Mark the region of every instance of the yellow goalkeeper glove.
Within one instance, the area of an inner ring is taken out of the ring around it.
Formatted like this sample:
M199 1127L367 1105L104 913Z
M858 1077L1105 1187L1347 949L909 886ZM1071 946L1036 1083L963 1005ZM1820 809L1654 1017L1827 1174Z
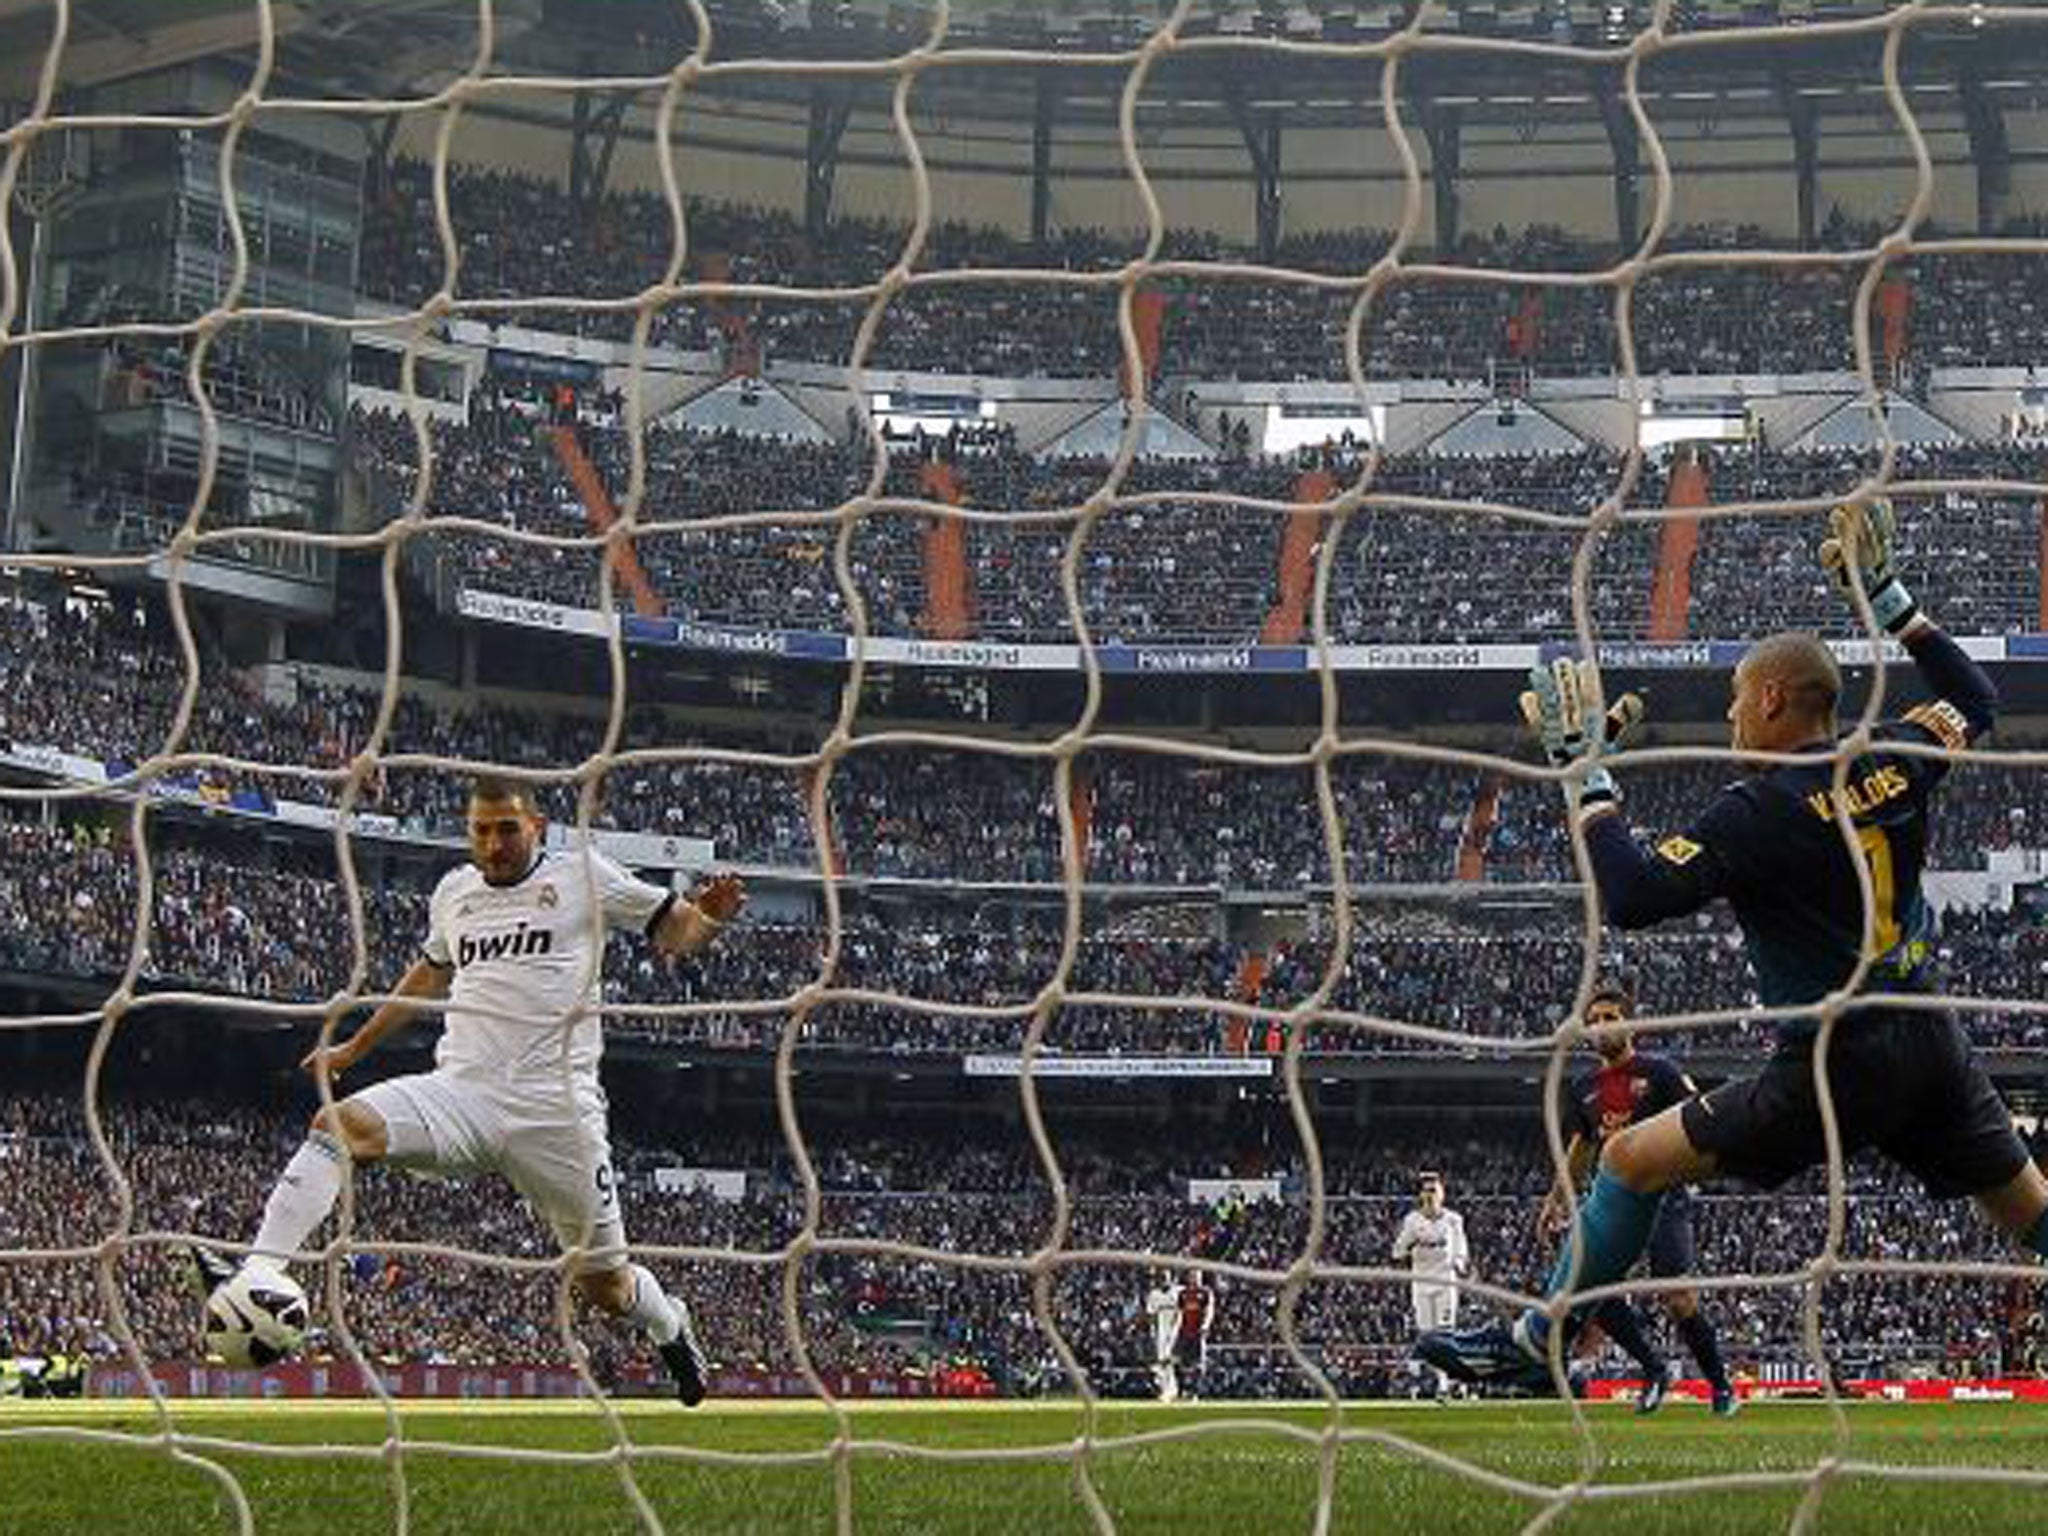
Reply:
M1610 773L1596 761L1606 752L1624 748L1638 733L1647 708L1637 693L1624 693L1610 706L1595 732L1588 717L1595 695L1593 663L1561 656L1547 666L1538 665L1529 672L1530 688L1520 694L1520 708L1526 724L1542 746L1547 762L1561 768L1585 759L1592 760L1580 779L1575 802L1581 809L1618 800L1618 790Z
M1830 514L1830 535L1820 546L1820 559L1839 588L1853 602L1852 570L1860 582L1875 619L1888 634L1899 635L1919 614L1917 603L1891 567L1897 519L1889 500L1880 497L1864 505L1838 505Z

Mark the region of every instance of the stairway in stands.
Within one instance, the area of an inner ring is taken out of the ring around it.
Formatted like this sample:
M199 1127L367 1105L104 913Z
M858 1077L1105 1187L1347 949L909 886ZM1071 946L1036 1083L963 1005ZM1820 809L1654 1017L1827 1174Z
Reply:
M604 482L583 449L573 426L556 426L549 433L558 460L582 502L590 528L595 534L607 531L616 520L616 510ZM631 598L636 613L646 616L657 616L666 612L666 606L648 578L632 546L622 545L609 549L615 580Z
M1242 1015L1225 1015L1223 1023L1223 1037L1226 1054L1244 1056L1256 1046L1273 1053L1284 1048L1284 1038L1273 1039L1271 1025L1256 1025ZM1244 953L1230 990L1231 1000L1252 1004L1260 1002L1270 965L1268 953L1252 950Z
M1284 528L1278 559L1278 598L1261 626L1261 643L1276 645L1299 643L1307 633L1309 606L1313 598L1317 544L1325 521L1322 513L1305 509L1328 500L1336 493L1336 479L1325 470L1314 470L1303 473L1296 481L1292 498L1298 509L1289 514Z
M1649 638L1654 641L1678 641L1688 634L1692 567L1699 546L1700 520L1695 516L1673 516L1663 523L1650 601ZM1667 509L1703 508L1710 503L1706 472L1696 458L1687 457L1673 464L1666 503Z
M934 517L928 522L923 535L925 604L920 627L930 639L957 640L968 638L973 632L973 592L968 570L966 524L955 517ZM925 463L920 474L920 492L927 498L958 507L965 499L964 489L951 465L939 462Z
M1493 829L1498 822L1499 804L1506 780L1498 774L1489 774L1480 783L1461 833L1455 868L1455 879L1460 882L1479 882L1485 879L1485 860Z

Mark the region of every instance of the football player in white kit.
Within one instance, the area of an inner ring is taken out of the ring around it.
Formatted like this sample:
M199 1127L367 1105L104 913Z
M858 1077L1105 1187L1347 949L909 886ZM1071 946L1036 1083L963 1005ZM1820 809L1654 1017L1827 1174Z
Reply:
M1153 1285L1145 1295L1145 1310L1152 1332L1154 1381L1157 1394L1162 1402L1173 1403L1179 1395L1174 1356L1180 1325L1180 1288L1171 1271L1162 1269L1156 1273Z
M1456 1324L1437 1321L1457 1316L1459 1293L1453 1282L1470 1274L1470 1256L1462 1217L1445 1206L1445 1186L1440 1174L1427 1170L1418 1176L1418 1206L1405 1214L1394 1241L1393 1257L1396 1262L1408 1261L1412 1272L1411 1293L1418 1336ZM1446 1377L1435 1371L1435 1396L1440 1398L1448 1386Z
M342 1148L353 1161L453 1173L493 1170L503 1174L545 1220L564 1249L581 1247L574 1283L595 1308L637 1324L656 1345L684 1404L693 1406L705 1396L709 1371L685 1303L628 1256L610 1160L605 1096L599 1082L602 946L612 927L642 930L666 957L692 956L710 944L745 901L737 876L714 878L686 902L670 889L644 882L593 850L546 852L543 820L529 786L479 777L467 805L471 862L446 874L433 892L423 952L393 990L398 998L447 1001L434 1071L386 1080L321 1109L271 1194L248 1262L280 1265L300 1251L339 1197ZM310 1051L305 1068L337 1079L416 1014L420 1005L393 999L346 1041ZM208 1289L235 1273L235 1266L202 1250L193 1255Z

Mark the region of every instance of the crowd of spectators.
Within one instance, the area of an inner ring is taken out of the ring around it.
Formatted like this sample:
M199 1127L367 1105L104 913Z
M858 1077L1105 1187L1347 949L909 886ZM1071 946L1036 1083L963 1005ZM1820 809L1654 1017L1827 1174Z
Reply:
M816 913L747 919L697 964L671 969L642 944L617 939L606 958L613 1032L703 1049L760 1054L800 1027L802 1049L928 1056L1018 1049L1034 1002L1056 973L1062 954L1062 908L932 891L922 900L849 900L841 915L836 964L826 976L827 926ZM1512 909L1364 901L1327 1006L1307 1041L1317 1056L1429 1052L1486 1055L1505 1040L1532 1046L1566 1017L1584 966L1583 916L1573 901ZM158 817L150 851L154 887L139 975L145 984L197 989L258 1004L317 1004L347 988L356 952L348 902L325 843L259 856L213 846L174 820ZM1175 932L1090 905L1066 991L1104 1000L1069 1002L1052 1014L1043 1043L1057 1052L1221 1055L1277 1051L1285 1039L1278 1026L1225 1012L1219 1002L1291 1008L1318 988L1332 960L1326 908L1292 937L1232 941L1209 921ZM128 966L138 920L135 857L108 832L0 821L0 970L104 983ZM1738 942L1723 918L1602 942L1603 964L1633 976L1645 1011L1662 1014L1755 1006ZM1999 913L1948 912L1939 948L1944 978L1957 995L1986 999L2034 997L2048 973L2048 933ZM426 923L425 887L436 870L358 871L366 949L363 991L388 989L414 956ZM1969 1022L1981 1044L2028 1049L2048 1046L2048 1028L2037 1017L1983 1008ZM1727 1052L1759 1045L1768 1026L1756 1017L1680 1039ZM796 1018L785 1002L817 981L901 1001L832 1000ZM1421 1043L1374 1024L1381 1020L1456 1032L1456 1043Z
M1451 250L1406 249L1404 260L1533 275L1530 281L1401 277L1383 289L1366 315L1361 350L1368 378L1485 378L1502 365L1558 376L1617 372L1622 367L1612 286L1544 283L1541 275L1607 271L1626 253L1540 225L1467 231ZM867 360L873 366L1001 376L1103 377L1123 364L1113 283L1025 283L1005 275L1023 270L1112 275L1141 253L1138 236L1084 228L1058 231L1042 248L992 228L939 222L916 257L916 272L988 271L987 280L908 289L889 304ZM1660 250L1725 253L1728 261L1651 271L1636 284L1630 323L1641 373L1804 373L1854 367L1852 311L1864 268L1852 260L1789 267L1743 261L1743 253L1794 249L1795 242L1753 225L1683 225L1669 232ZM453 165L447 186L459 257L456 291L464 300L613 300L616 309L547 311L520 323L623 338L632 332L634 300L666 277L677 236L673 213L661 195L627 191L582 207L539 177ZM1353 291L1229 276L1153 278L1166 303L1160 357L1167 372L1203 379L1340 379ZM2036 364L2048 350L2048 295L2026 254L1917 256L1890 265L1886 280L1905 290L1896 351L1930 366ZM841 291L869 289L907 256L908 225L841 215L814 240L789 213L691 198L685 205L689 253L678 279ZM658 307L650 334L657 344L729 354L738 343L754 358L845 363L872 294L836 298L683 300ZM366 205L360 284L373 298L420 304L445 278L427 163L399 160ZM1290 231L1266 265L1360 279L1392 244L1385 229ZM1253 255L1195 230L1168 230L1161 259L1227 264ZM1867 250L1886 230L1834 212L1816 236L1820 252ZM2014 238L2039 235L2038 221L2020 216L2001 232ZM1884 357L1883 316L1899 299L1879 299L1872 329ZM1921 239L1949 233L1928 223Z
M1586 960L1579 907L1402 903L1366 897L1341 958L1322 903L1289 938L1226 939L1220 919L1166 932L1091 901L1066 991L1117 999L1060 1006L1043 1038L1057 1052L1270 1053L1283 1036L1212 1006L1225 1000L1288 1008L1337 974L1307 1047L1318 1056L1435 1050L1342 1015L1457 1031L1465 1054L1548 1035L1568 1010ZM922 1055L1016 1049L1064 950L1058 906L948 889L849 901L833 944L817 917L749 917L697 965L671 968L623 940L606 957L616 1033L756 1056L800 1027L802 1048ZM815 827L803 771L678 761L606 774L597 825L711 838L721 862L897 881L1055 883L1063 864L1047 762L892 748L838 761ZM639 518L684 526L639 538L636 557L672 614L701 623L846 632L831 519L691 528L744 513L829 513L870 488L867 443L802 446L652 426ZM1095 642L1249 642L1275 608L1287 513L1185 499L1192 493L1286 503L1305 470L1358 471L1348 454L1259 460L1230 438L1216 463L1136 462L1119 489L1161 499L1102 511L1078 552L1080 606ZM150 818L152 890L139 978L262 1003L317 1003L349 985L357 936L329 846L232 837L173 809ZM373 1358L470 1362L560 1358L551 1275L377 1251L377 1243L425 1239L495 1257L544 1258L543 1231L502 1187L420 1183L369 1171L344 1293L349 1321ZM1327 622L1336 643L1528 641L1569 636L1576 530L1398 504L1365 506L1338 534ZM1093 751L1076 762L1087 879L1097 884L1297 892L1332 878L1311 774ZM0 744L68 750L118 770L164 749L187 674L161 609L0 600ZM1026 1275L832 1253L803 1262L804 1345L821 1369L899 1369L968 1354L1009 1392L1058 1390L1062 1372L1032 1313ZM1545 883L1574 877L1552 786L1354 756L1332 769L1347 880L1362 887L1448 880L1467 842L1486 880ZM457 168L448 185L464 299L631 298L665 276L675 232L662 199L625 193L580 209L539 179ZM1043 1170L1019 1147L829 1136L817 1146L824 1232L1022 1258L1052 1227ZM972 506L1017 516L967 526L968 616L977 639L1074 642L1059 575L1077 508L1103 485L1106 463L1033 459L1001 432L890 456L883 493L922 496L928 454L945 453ZM1364 317L1367 376L1479 378L1498 368L1595 376L1620 366L1611 288L1400 278ZM1635 362L1643 373L1845 368L1859 267L1737 264L1647 274L1633 291ZM20 805L0 818L0 971L101 983L130 965L140 913L137 861L120 822L33 817ZM1107 376L1122 366L1114 286L995 280L907 290L883 315L869 363L1017 377ZM1240 1159L1062 1138L1077 1201L1068 1244L1283 1267L1308 1240L1300 1158L1267 1159L1284 1196L1222 1214L1189 1205L1179 1180L1248 1171ZM375 691L351 682L243 674L201 629L187 749L314 771L182 775L209 799L326 801L376 716ZM1326 1263L1381 1263L1419 1162L1448 1168L1487 1279L1529 1285L1544 1262L1530 1212L1548 1174L1528 1134L1513 1144L1329 1146ZM245 1236L300 1122L243 1105L106 1104L139 1230ZM629 1224L639 1241L772 1253L801 1225L792 1163L776 1143L708 1133L680 1148L623 1128L620 1157ZM1165 300L1161 368L1186 379L1336 377L1352 295L1296 283L1154 278ZM1959 633L2039 628L2039 501L1962 492L1900 500L1902 551L1921 599ZM431 513L525 533L585 537L589 519L533 408L492 377L461 424L434 422ZM2048 291L2032 258L1921 256L1896 265L1886 332L1912 365L2034 363L2048 352ZM1834 1282L1824 1316L1837 1361L2014 1366L2005 1288L1954 1278ZM1814 519L1708 519L1690 572L1692 634L1854 626L1813 563ZM0 1250L91 1244L115 1207L74 1097L0 1095ZM785 214L693 202L685 278L847 289L877 282L903 255L902 227L842 217L816 242ZM1480 459L1390 457L1372 484L1381 496L1502 504L1581 519L1614 490L1620 462L1592 452ZM406 693L385 749L560 769L599 747L599 717ZM653 318L655 342L761 360L845 360L867 299L666 303ZM1320 1281L1303 1293L1302 1337L1347 1391L1402 1390L1406 1286ZM1605 945L1651 1014L1753 1005L1734 931L1710 919ZM89 1261L0 1263L0 1351L119 1353ZM451 586L589 605L600 556L432 525L417 541ZM724 1259L673 1265L721 1364L788 1370L776 1266ZM369 200L361 257L365 292L416 304L444 277L426 166L400 160ZM1052 1309L1086 1365L1114 1390L1144 1383L1143 1267L1065 1266ZM1716 1192L1702 1203L1702 1270L1782 1272L1820 1245L1820 1200L1811 1182L1772 1202ZM1858 1167L1846 1249L1862 1256L1965 1259L1995 1251L1971 1217ZM2041 775L1967 766L1937 823L1934 868L1978 868L1987 853L2041 842ZM919 636L930 623L921 517L874 511L853 526L848 564L873 634ZM1940 957L1948 989L1975 998L2034 998L2048 977L2048 930L1957 907L1944 914ZM1273 1287L1225 1281L1206 1393L1249 1396L1306 1389L1277 1343ZM1103 231L1069 231L1037 250L990 229L938 224L918 267L1115 272L1136 250ZM381 855L360 872L364 990L389 987L417 952L431 870ZM329 434L327 407L269 354L225 335L208 356L207 387L223 412ZM151 1357L190 1355L194 1320L172 1244L144 1241L115 1260L128 1324ZM1594 550L1589 597L1603 638L1647 636L1659 528L1630 523ZM1709 472L1716 502L1827 495L1856 481L1867 458L1759 451L1722 456ZM381 515L405 505L418 473L410 421L357 409L345 424L350 460ZM1541 228L1471 234L1442 258L1478 271L1598 271L1614 254ZM1750 1365L1797 1356L1799 1288L1746 1287L1716 1300L1732 1354ZM379 769L357 807L446 835L462 807L459 775ZM104 351L103 406L185 394L177 346L119 342ZM2034 478L2030 450L1978 445L1901 451L1897 478ZM1675 822L1723 768L1622 771L1638 820ZM1279 265L1360 275L1387 250L1386 234L1291 234ZM598 474L623 502L633 453L613 402L575 425ZM652 1174L672 1163L747 1167L742 1201L662 1193ZM1973 1012L1980 1044L2048 1049L2039 1018ZM819 980L904 1002L831 1002L798 1018L772 1004ZM700 746L658 711L632 710L624 747ZM626 335L624 308L520 316L546 328ZM1686 228L1673 245L1751 251L1772 243L1757 229ZM1765 1034L1756 1020L1672 1042L1747 1050ZM1244 254L1174 231L1165 256L1222 262ZM1666 468L1650 465L1631 504L1662 506ZM1824 246L1867 244L1875 232L1833 219Z
M1016 1047L1024 1011L1058 968L1058 905L999 897L992 887L1060 880L1060 831L1049 764L988 753L875 747L840 758L828 782L829 833L817 837L801 771L681 761L617 770L603 780L599 825L711 839L720 862L817 873L823 843L840 875L941 884L890 909L863 899L847 907L835 983L1006 1013L956 1018L904 1006L832 1004L805 1020L805 1046L923 1053ZM1582 965L1581 914L1571 902L1488 922L1450 908L1389 901L1378 888L1448 880L1466 843L1485 879L1518 885L1573 877L1552 787L1403 761L1345 757L1331 770L1349 881L1361 890L1356 933L1331 1003L1339 1010L1456 1030L1479 1042L1542 1035L1566 1010ZM345 986L354 950L346 900L327 842L223 842L216 825L168 808L150 819L155 892L140 976L271 1002L313 1003ZM1310 772L1216 765L1158 755L1088 752L1076 760L1077 818L1091 884L1292 893L1327 885L1330 867ZM160 613L112 604L0 602L0 739L121 764L161 747L184 667ZM0 941L8 969L41 976L106 979L127 966L136 923L136 871L125 819L34 820L25 806L1 824ZM672 972L623 944L612 957L615 1002L640 1006L619 1027L713 1048L758 1052L779 1042L787 1015L730 1006L789 997L821 974L822 919L783 914L751 923L696 970ZM1114 902L1090 902L1070 990L1292 1005L1316 988L1330 955L1313 936L1226 942L1214 913L1187 930L1130 925ZM324 769L344 764L367 733L376 698L360 688L308 682L290 700L231 669L201 637L201 687L188 745ZM545 766L579 762L598 742L595 718L494 705L460 710L407 694L396 713L393 747ZM1964 765L1937 825L1932 868L1973 869L2000 848L2035 846L2048 807L2035 773ZM1206 1008L1170 1010L1125 1004L1063 1008L1046 1039L1057 1049L1209 1052L1261 1048L1264 1033ZM1627 940L1646 1006L1658 1012L1746 1006L1745 970L1723 923ZM2002 913L1945 915L1946 974L1954 992L1979 997L2032 997L2048 970L2041 932ZM358 845L370 989L390 984L409 958L424 924L423 889L438 869L372 857ZM462 777L396 769L373 777L361 809L403 816L411 833L458 834ZM1621 771L1632 812L1645 827L1676 826L1726 768L1713 764ZM1315 1050L1337 1053L1418 1048L1333 1021L1312 1036ZM1995 1014L1974 1022L1987 1044L2041 1045L2038 1021ZM677 746L659 714L637 712L625 745ZM277 792L321 799L318 781L263 777ZM223 775L200 780L225 801L237 784ZM574 815L565 793L548 793L551 812ZM1330 931L1319 906L1310 933Z
M1341 528L1329 596L1329 634L1339 644L1510 642L1573 637L1572 572L1584 531L1489 513L1413 506L1414 499L1488 504L1584 520L1620 485L1622 462L1600 449L1468 459L1416 453L1382 460L1369 487L1374 498ZM653 426L645 432L643 520L683 525L753 513L763 522L644 533L634 546L658 599L680 619L748 628L846 633L852 626L831 564L837 521L792 516L836 510L868 487L866 441L808 446ZM1304 472L1327 467L1348 484L1360 467L1338 449L1284 457L1135 462L1118 488L1124 496L1157 498L1105 510L1086 528L1077 571L1081 612L1094 642L1251 643L1280 604L1286 513L1173 493L1289 503ZM1018 515L967 524L964 557L970 635L990 641L1076 643L1060 573L1083 503L1103 487L1110 465L1098 460L1043 460L1002 446L960 453L954 472L970 508ZM2028 632L2039 626L2040 499L1965 490L1897 498L1902 550L1924 602L1958 633ZM1728 639L1795 624L1846 636L1855 624L1815 562L1817 517L1761 514L1703 519L1691 571L1686 633ZM563 538L588 538L588 520L551 443L519 412L480 406L466 427L437 422L431 511ZM421 540L456 586L587 608L598 598L598 553L433 528ZM848 566L874 635L918 638L932 628L921 517L877 510L856 520ZM1596 632L1609 641L1649 638L1662 523L1632 520L1609 530L1592 553L1588 596ZM1714 502L1767 502L1845 494L1875 463L1867 454L1753 451L1720 455L1707 470ZM1895 480L2033 479L2038 455L2022 445L1901 448L1891 469ZM418 449L403 418L359 411L352 416L353 458L385 492L387 512L408 504ZM624 430L589 423L582 438L616 500L625 497L631 444ZM917 455L891 455L883 493L926 499ZM1638 479L1628 505L1661 509L1668 495L1667 464L1652 462Z
M1086 880L1098 884L1284 890L1329 883L1329 856L1312 773L1306 768L1251 768L1168 754L1086 750L1073 761ZM1063 870L1052 761L962 747L858 747L836 760L827 783L825 845L841 874L892 879L1058 883ZM0 741L70 753L120 770L164 749L181 695L186 663L167 615L152 604L0 601ZM1440 882L1456 874L1461 845L1473 841L1482 878L1521 883L1572 879L1574 869L1552 786L1460 767L1350 753L1330 768L1348 880L1362 886ZM719 859L750 866L818 871L822 858L804 769L694 761L690 751L761 743L711 738L651 707L627 711L621 750L677 752L676 759L616 766L601 777L593 821L599 827L711 839ZM305 671L266 679L233 667L200 623L194 630L199 685L182 747L275 766L264 774L205 770L174 776L217 797L332 803L334 775L366 744L377 713L379 679ZM605 721L594 709L454 699L402 690L382 750L567 772L601 748ZM1993 851L2040 845L2048 799L2038 772L1963 764L1934 827L1931 868L1980 869ZM458 835L467 778L459 773L393 766L365 779L355 809L397 818L412 834ZM1676 827L1731 770L1724 759L1679 767L1628 767L1619 766L1632 814L1645 826ZM573 788L547 787L543 807L559 820L578 814Z
M1278 1274L1308 1247L1309 1191L1301 1150L1247 1151L1193 1127L1181 1144L1062 1133L1056 1148L1072 1202L1068 1250L1125 1249L1131 1262L1061 1265L1051 1290L1051 1315L1100 1391L1147 1392L1150 1332L1139 1305L1151 1273L1188 1257L1220 1258L1276 1272L1270 1283L1221 1278L1207 1366L1194 1383L1208 1397L1304 1395L1312 1389L1278 1342ZM61 1350L107 1364L122 1354L122 1323L152 1360L195 1357L196 1316L176 1234L244 1241L302 1128L298 1117L238 1105L102 1097L100 1119L135 1202L128 1243L112 1251L122 1317L110 1315L90 1259L16 1259L0 1267L0 1354ZM373 1168L358 1172L352 1241L338 1300L364 1354L381 1362L546 1363L563 1359L553 1270L496 1267L490 1259L544 1260L553 1248L534 1216L497 1180L418 1181ZM732 1256L655 1262L692 1302L706 1348L722 1369L788 1372L795 1363L779 1300L783 1265L744 1257L782 1253L803 1224L794 1164L781 1141L705 1126L683 1144L621 1125L614 1129L627 1227L636 1243L724 1250ZM1009 1395L1061 1390L1068 1383L1031 1306L1029 1276L891 1256L825 1252L798 1261L804 1350L820 1370L922 1371L965 1356ZM1049 1239L1053 1211L1045 1172L1023 1137L969 1127L891 1132L835 1122L806 1131L823 1193L817 1233L1023 1261ZM1321 1128L1327 1226L1317 1261L1325 1265L1384 1266L1418 1166L1443 1170L1469 1226L1478 1277L1526 1289L1540 1279L1547 1256L1532 1215L1549 1173L1538 1124L1533 1120L1456 1137ZM2037 1288L1955 1276L1834 1281L1823 1299L1824 1340L1844 1376L1935 1368L1960 1375L2032 1370ZM15 1198L0 1207L0 1250L89 1248L116 1229L117 1209L76 1095L0 1095L0 1151ZM1405 1280L1312 1282L1296 1313L1304 1346L1348 1394L1403 1394L1411 1315ZM1998 1241L1962 1202L1933 1206L1894 1171L1857 1161L1847 1168L1846 1256L1943 1261L2001 1257ZM1812 1176L1769 1198L1714 1189L1698 1203L1701 1273L1787 1275L1819 1251L1825 1230L1824 1183ZM1738 1371L1799 1367L1803 1285L1719 1290L1710 1301ZM743 1169L745 1195L735 1200L662 1189L659 1168ZM585 1315L574 1323L614 1380L643 1362L634 1340ZM1277 1199L1191 1201L1188 1175L1277 1179ZM343 1353L332 1297L316 1285L315 1355ZM443 1257L390 1252L380 1245L425 1242L453 1250Z

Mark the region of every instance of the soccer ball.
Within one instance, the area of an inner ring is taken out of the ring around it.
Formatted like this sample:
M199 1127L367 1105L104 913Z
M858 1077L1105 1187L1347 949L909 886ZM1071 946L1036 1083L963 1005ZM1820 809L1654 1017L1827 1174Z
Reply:
M247 1264L213 1290L205 1302L202 1330L208 1353L234 1368L261 1368L288 1358L301 1348L309 1318L309 1305L302 1288L285 1273L265 1265Z

